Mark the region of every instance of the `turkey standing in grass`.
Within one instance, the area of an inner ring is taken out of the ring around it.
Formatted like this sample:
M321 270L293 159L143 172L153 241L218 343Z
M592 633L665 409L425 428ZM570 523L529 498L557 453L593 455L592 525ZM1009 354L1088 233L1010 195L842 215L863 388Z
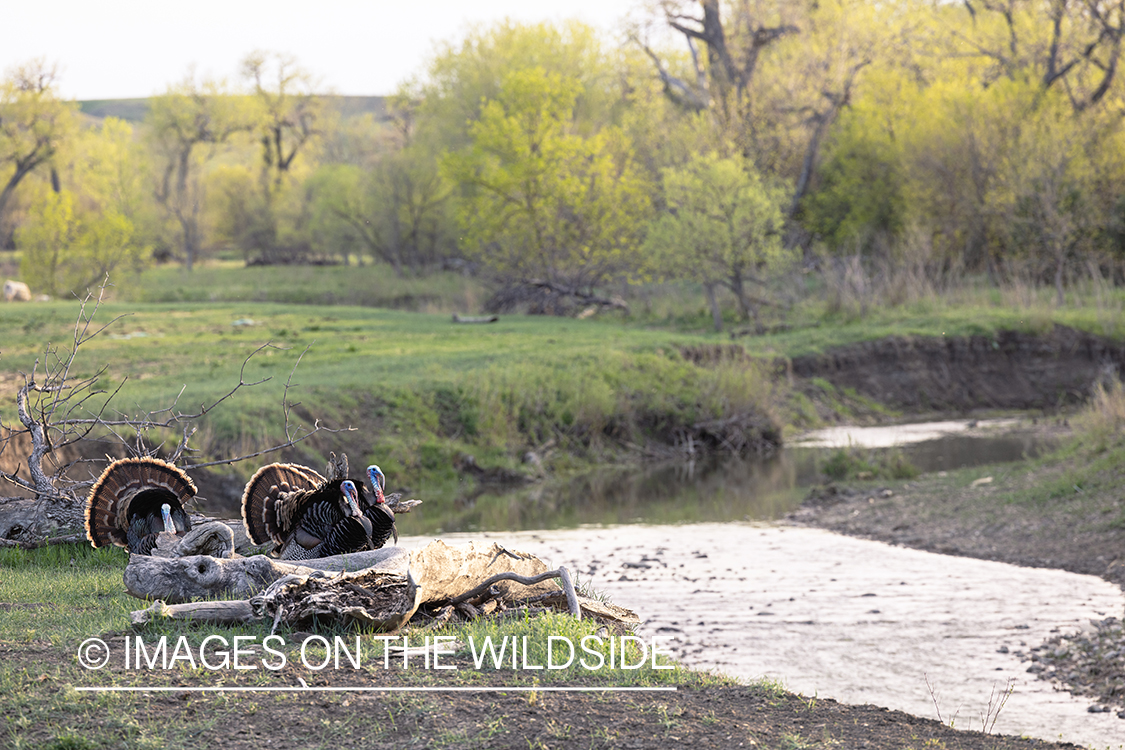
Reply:
M151 555L161 532L168 532L181 537L193 527L183 505L196 495L196 487L188 476L174 465L157 458L141 457L121 459L110 464L98 479L88 496L85 513L85 526L88 537L94 547L113 544L127 548L132 554Z
M385 476L377 465L373 464L367 467L367 475L372 487L374 502L366 508L365 512L372 522L372 549L380 549L392 534L397 545L398 537L394 511L388 505L383 493L386 481Z
M249 537L255 544L264 545L271 541L277 545L279 559L287 560L304 560L343 554L372 548L373 523L362 510L370 506L361 487L347 477L347 457L342 455L338 460L334 453L326 469L327 479L309 468L294 464L270 464L258 470L247 485L242 498L242 516Z

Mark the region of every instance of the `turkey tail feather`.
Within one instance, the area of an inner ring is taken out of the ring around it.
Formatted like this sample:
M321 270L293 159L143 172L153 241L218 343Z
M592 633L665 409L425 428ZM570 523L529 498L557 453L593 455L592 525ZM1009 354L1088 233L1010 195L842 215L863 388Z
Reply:
M131 502L143 491L156 489L170 492L182 506L198 492L193 482L182 470L163 460L149 457L119 459L110 464L95 483L87 499L85 514L85 527L87 536L94 547L112 544L127 546L127 531L129 524Z
M294 464L275 463L260 468L253 476L245 488L241 503L243 521L249 537L258 546L272 541L280 545L285 541L292 526L296 512L300 509L300 500L310 491L324 484L326 480L312 469Z

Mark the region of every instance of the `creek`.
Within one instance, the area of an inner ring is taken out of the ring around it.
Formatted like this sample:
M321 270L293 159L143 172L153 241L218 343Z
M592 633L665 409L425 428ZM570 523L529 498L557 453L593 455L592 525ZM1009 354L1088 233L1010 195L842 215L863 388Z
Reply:
M612 601L635 610L645 622L641 636L672 636L672 651L687 665L746 679L771 678L808 697L885 706L970 729L1067 741L1094 747L1125 747L1125 722L1112 713L1088 714L1090 702L1056 690L1027 672L1029 651L1057 633L1088 629L1090 621L1123 614L1125 598L1117 587L1096 577L936 554L777 523L798 504L809 486L824 480L818 469L837 448L900 451L923 472L1017 460L1052 447L1051 439L1014 421L970 423L964 421L872 428L837 428L810 434L767 461L685 462L630 472L608 471L582 477L563 487L539 487L462 503L441 534L448 542L490 539L567 566ZM408 546L422 545L430 536L403 539Z
M501 530L536 530L570 528L585 524L670 524L739 521L775 521L796 508L812 486L827 481L820 469L833 452L843 447L867 457L895 450L923 473L1013 461L1036 456L1055 445L1055 439L1027 420L950 421L876 427L835 427L800 436L773 457L748 460L715 457L634 468L612 468L583 475L564 483L545 482L509 492L487 491L471 497L455 499L436 525L416 533Z
M1125 722L1112 713L1088 714L1089 700L1075 698L1028 673L1024 655L1058 631L1073 632L1125 609L1125 597L1117 587L1097 577L931 553L804 528L738 522L718 524L609 526L545 531L460 533L442 536L449 543L494 540L510 549L532 552L555 565L564 565L617 604L631 608L644 620L639 636L671 636L671 651L687 665L750 680L766 676L807 697L878 705L945 722L960 728L1073 742L1093 748L1125 747ZM407 546L422 546L429 538L402 539ZM996 713L1009 684L1013 693Z

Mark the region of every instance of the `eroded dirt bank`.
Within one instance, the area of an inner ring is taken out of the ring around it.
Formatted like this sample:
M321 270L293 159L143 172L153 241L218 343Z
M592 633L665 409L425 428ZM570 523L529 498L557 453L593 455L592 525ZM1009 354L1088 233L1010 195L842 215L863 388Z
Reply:
M1049 333L1039 335L1015 331L1001 331L992 336L954 337L893 337L841 347L823 354L793 358L792 374L799 378L822 377L839 388L851 388L861 395L891 407L914 413L929 411L965 412L977 409L1051 409L1084 401L1093 383L1125 368L1125 344L1057 324Z

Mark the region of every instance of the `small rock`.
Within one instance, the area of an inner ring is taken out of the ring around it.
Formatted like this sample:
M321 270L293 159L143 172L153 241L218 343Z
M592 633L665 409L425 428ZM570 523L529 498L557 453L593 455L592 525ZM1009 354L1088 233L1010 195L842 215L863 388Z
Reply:
M996 652L1005 654L1009 653L1009 648L1006 646L1001 646Z
M1106 706L1096 704L1088 707L1087 711L1090 713L1107 713L1111 710Z

